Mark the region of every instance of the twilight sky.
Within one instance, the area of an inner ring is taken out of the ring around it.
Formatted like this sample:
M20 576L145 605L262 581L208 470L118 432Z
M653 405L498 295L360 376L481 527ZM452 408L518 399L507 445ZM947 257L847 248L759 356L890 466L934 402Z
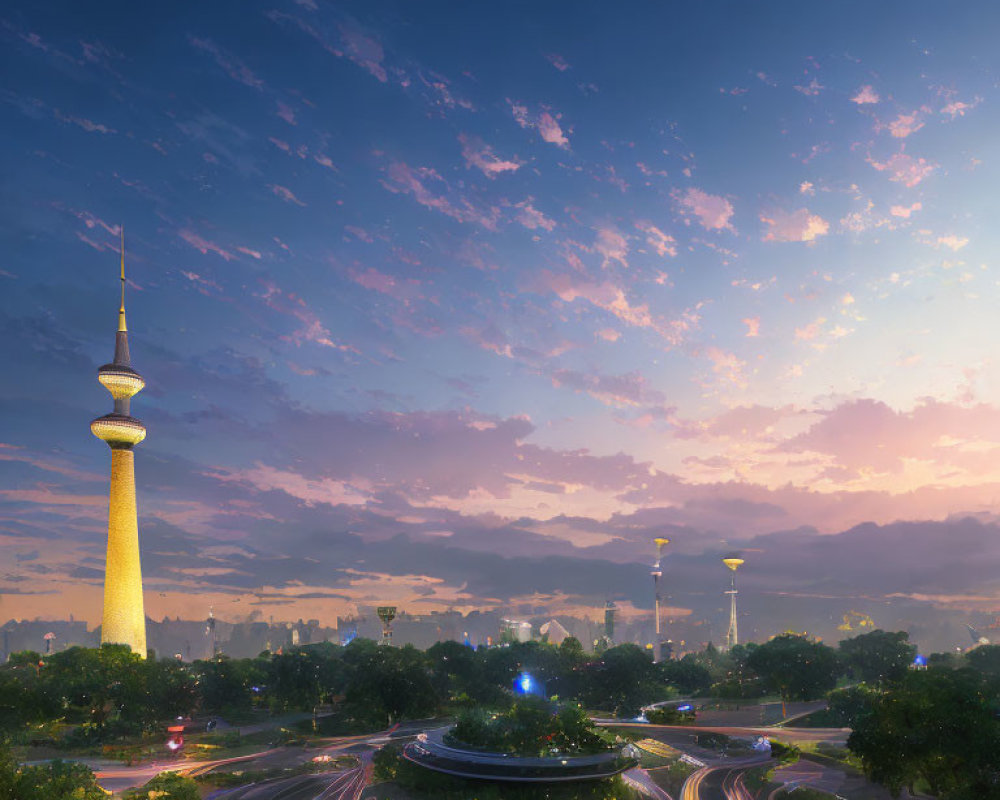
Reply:
M626 612L647 608L652 536L674 538L667 570L676 615L711 616L722 608L723 551L744 548L746 591L846 600L855 596L984 611L1000 610L1000 365L997 361L1000 150L1000 8L996 4L864 3L346 3L283 1L195 4L7 3L0 14L0 358L0 617L46 615L99 621L109 456L87 425L112 405L94 370L111 358L116 315L118 224L126 225L132 360L149 384L132 406L150 431L135 458L149 615L263 614L327 619L361 605L393 601L411 611L488 606L595 614L609 596ZM761 634L788 627L777 605Z

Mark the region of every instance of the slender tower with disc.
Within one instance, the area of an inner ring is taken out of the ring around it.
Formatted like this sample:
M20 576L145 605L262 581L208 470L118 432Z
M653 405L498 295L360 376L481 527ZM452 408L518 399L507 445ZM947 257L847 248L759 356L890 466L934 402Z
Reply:
M730 649L739 643L738 638L737 607L736 597L738 592L736 586L736 571L744 562L745 560L736 555L730 555L723 558L723 562L727 568L731 571L731 588L724 593L730 595L731 600L730 619L727 635L727 649Z
M121 231L121 297L113 362L98 368L98 380L112 395L114 407L112 412L91 422L91 433L108 444L111 454L108 538L101 643L126 644L143 659L147 656L146 635L135 491L133 447L146 437L146 429L140 421L130 415L130 399L144 387L144 379L131 367L125 313L125 268L124 235Z
M656 559L651 572L654 584L654 604L655 626L654 661L661 661L661 618L660 609L661 603L660 580L662 576L662 569L661 565L663 549L671 541L667 538L660 537L653 539L656 549Z

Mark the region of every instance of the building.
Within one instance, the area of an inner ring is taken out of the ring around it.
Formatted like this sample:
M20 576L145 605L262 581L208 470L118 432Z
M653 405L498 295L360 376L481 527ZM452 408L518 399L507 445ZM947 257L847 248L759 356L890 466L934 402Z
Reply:
M503 642L526 642L532 640L532 623L525 621L503 618L500 623L500 640Z
M133 448L147 436L145 426L130 414L130 401L145 385L144 380L131 366L125 312L125 270L124 239L122 232L121 249L121 296L113 362L98 368L98 380L110 393L114 401L113 411L93 421L90 428L94 435L109 445L111 456L108 539L103 608L101 642L126 644L144 659L147 655L146 634L136 504Z

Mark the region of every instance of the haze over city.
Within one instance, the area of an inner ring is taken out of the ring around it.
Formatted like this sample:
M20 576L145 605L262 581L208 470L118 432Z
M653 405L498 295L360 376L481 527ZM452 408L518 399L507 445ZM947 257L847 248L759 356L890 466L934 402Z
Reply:
M108 452L87 427L109 404L94 371L112 358L121 229L126 233L131 360L147 382L132 409L150 431L135 461L146 612L150 617L316 619L323 624L386 603L415 614L450 610L595 619L613 599L623 620L651 619L653 537L671 538L663 563L667 615L698 641L723 638L728 612L723 554L739 550L743 635L760 641L790 628L835 638L842 615L855 608L933 648L970 644L964 624L988 625L1000 603L997 317L997 13L991 5L794 5L340 4L300 1L192 6L19 4L0 11L0 155L3 171L0 283L4 377L0 385L0 618L100 619L108 514Z

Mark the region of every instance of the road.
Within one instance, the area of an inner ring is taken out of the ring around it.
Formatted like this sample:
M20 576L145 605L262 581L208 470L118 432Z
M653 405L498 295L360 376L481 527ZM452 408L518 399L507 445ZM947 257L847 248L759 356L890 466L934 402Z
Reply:
M685 782L681 791L681 800L752 800L752 796L743 783L746 771L772 763L770 758L755 757L746 759L734 760L726 764L710 765L691 774Z
M283 778L215 792L207 796L206 800L359 800L371 777L371 751L359 755L358 767L340 772L322 773Z

